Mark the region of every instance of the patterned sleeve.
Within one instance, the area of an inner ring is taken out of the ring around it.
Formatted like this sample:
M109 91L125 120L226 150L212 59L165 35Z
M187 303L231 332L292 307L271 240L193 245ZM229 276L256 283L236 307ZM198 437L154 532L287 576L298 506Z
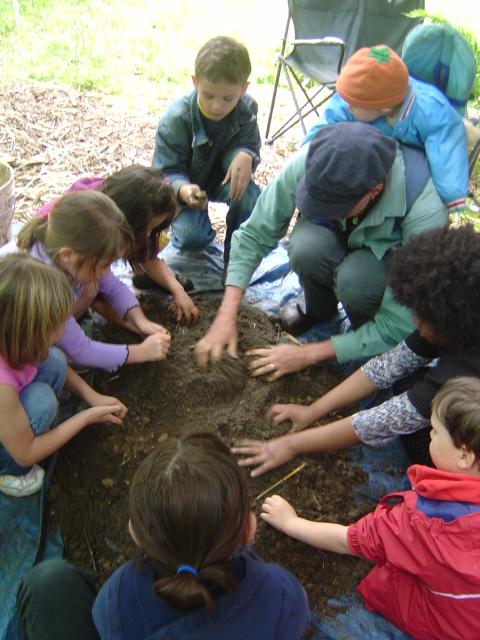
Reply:
M405 341L403 341L392 349L385 353L370 359L367 363L362 366L362 371L368 380L379 389L385 389L390 387L394 382L407 376L415 371L422 366L430 364L433 360L421 356L417 354L408 347Z
M420 414L410 401L406 392L400 395L396 396L380 405L357 413L352 416L352 422L355 433L363 443L376 447L384 447L398 436L415 432L430 426L430 422Z

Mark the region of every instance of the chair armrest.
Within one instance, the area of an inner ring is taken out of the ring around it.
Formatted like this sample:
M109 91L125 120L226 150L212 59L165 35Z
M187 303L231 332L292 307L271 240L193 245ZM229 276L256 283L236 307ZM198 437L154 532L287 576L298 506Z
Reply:
M327 37L322 39L304 39L284 40L287 44L295 46L302 45L323 45L321 44L330 45L345 46L345 42L339 38L333 37Z

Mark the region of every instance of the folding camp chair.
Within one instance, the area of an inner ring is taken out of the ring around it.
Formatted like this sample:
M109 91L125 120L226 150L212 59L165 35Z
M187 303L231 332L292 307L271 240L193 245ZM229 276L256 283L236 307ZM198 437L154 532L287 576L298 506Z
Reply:
M335 90L335 83L343 63L360 47L386 44L400 53L403 42L407 34L420 20L406 18L404 13L424 7L424 0L288 0L289 13L278 61L278 66L266 131L266 143L269 144L299 122L306 134L304 118L312 112L318 113L318 108L329 99ZM296 110L273 135L269 135L280 78L283 69ZM293 23L295 34L294 40L288 41L288 33ZM292 45L292 50L286 54L287 45Z

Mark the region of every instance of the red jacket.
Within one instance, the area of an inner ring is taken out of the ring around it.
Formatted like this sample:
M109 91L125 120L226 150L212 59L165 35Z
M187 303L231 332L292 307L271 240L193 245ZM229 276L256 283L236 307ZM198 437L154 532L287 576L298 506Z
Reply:
M405 632L420 640L480 639L480 477L444 472L415 464L407 471L414 490L385 496L375 511L348 528L348 543L352 553L372 560L376 566L358 587L368 609L379 612ZM386 501L399 498L401 503L391 506Z

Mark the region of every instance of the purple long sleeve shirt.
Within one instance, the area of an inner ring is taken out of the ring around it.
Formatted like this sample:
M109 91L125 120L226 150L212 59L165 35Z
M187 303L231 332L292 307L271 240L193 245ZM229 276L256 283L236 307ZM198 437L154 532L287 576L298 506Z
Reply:
M126 362L129 353L127 344L120 345L104 343L90 339L83 331L74 317L70 316L66 323L66 331L57 344L73 362L82 365L100 368L114 372ZM99 280L99 291L122 317L125 317L130 309L139 305L138 300L125 284L118 280L114 275L110 273ZM32 246L30 253L33 257L57 269L41 244L37 243ZM83 286L71 287L76 301L81 296Z

